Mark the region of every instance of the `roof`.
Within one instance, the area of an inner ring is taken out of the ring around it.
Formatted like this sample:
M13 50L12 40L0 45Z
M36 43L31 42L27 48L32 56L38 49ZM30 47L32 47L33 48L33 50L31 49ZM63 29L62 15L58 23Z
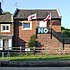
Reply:
M0 15L0 22L13 22L13 16L11 14L8 14L4 15Z
M27 19L28 16L32 14L37 13L37 19L40 18L41 19L46 18L46 17L50 12L51 14L51 18L61 18L61 15L59 10L55 9L43 9L45 10L42 9L38 10L40 9L37 10L33 9L29 10L31 9L24 10L26 9L16 9L15 13L14 14L14 19Z

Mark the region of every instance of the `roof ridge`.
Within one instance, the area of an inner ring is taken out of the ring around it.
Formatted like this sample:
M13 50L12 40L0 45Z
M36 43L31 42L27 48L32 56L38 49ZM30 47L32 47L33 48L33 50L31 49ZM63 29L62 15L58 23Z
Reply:
M45 9L17 9L20 10L58 10L56 9L47 9L43 8Z

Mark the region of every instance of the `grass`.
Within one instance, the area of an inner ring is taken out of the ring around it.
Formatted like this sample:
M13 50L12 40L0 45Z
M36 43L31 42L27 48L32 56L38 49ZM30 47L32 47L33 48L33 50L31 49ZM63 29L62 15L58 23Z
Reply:
M12 60L18 61L16 60L20 61L31 60L70 60L70 55L51 55L41 54L43 55L39 54L41 55L37 54L33 55L34 54L25 55L27 54L21 54L17 55L12 55L14 56L11 55L9 59L9 60L14 61ZM7 57L4 57L4 60L7 60ZM0 57L0 60L2 60L2 57Z

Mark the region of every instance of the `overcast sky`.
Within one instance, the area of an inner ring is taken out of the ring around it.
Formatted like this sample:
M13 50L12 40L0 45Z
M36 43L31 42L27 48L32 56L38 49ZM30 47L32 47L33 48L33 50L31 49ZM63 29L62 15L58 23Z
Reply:
M2 8L4 12L7 11L11 12L13 14L16 8L23 9L58 9L58 7L60 11L62 16L62 26L66 28L69 28L70 30L70 0L0 0L1 3L2 1Z

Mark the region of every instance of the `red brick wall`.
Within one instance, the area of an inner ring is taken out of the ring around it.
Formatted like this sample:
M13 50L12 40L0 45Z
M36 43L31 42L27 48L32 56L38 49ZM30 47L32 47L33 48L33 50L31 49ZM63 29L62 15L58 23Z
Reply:
M61 26L59 25L52 25L52 29L53 29L57 32L61 32Z
M60 50L63 49L62 43L55 37L53 35L51 40L50 35L51 34L45 34L41 35L43 34L38 34L38 41L43 45L42 48L43 46L46 50L45 49L45 53L50 54L58 54L62 53L58 51L62 51ZM44 53L44 52L43 51L43 53Z
M47 26L50 27L51 23L53 25L51 27L57 32L61 32L61 21L59 20L52 20L47 22Z
M15 46L20 46L21 45L21 46L25 46L24 43L27 43L29 40L31 35L32 36L33 34L36 34L37 22L36 20L31 21L32 22L32 30L22 30L22 23L27 20L18 20L18 22L15 24L15 38L14 39L15 39ZM42 43L44 46L46 46L46 43L47 42L45 39L49 38L49 41L50 41L50 35L45 35L45 34L38 34L38 39L39 39L39 41L42 41ZM61 32L61 25L58 25L58 26L56 25L54 26L54 25L52 26L53 29L56 30L57 32ZM48 21L48 28L50 24L50 22ZM44 38L44 39L41 39L41 38ZM40 20L39 20L40 21ZM59 22L60 22L60 21ZM50 43L50 42L49 43Z
M70 53L70 44L65 44L64 49L63 51L63 44L54 36L53 35L51 40L50 36L51 38L50 34L37 34L37 40L41 45L42 43L41 47L42 47L46 50L42 51L41 52L41 53L52 54L62 54L66 53L66 54ZM16 24L15 22L15 27L14 32L15 30L14 34L15 32L14 40L15 38L15 46L25 46L25 43L28 43L30 38L30 36L33 36L31 35L36 34L37 22L38 21L31 21L32 23L32 30L22 30L22 23L24 22L19 20ZM61 32L61 25L60 21L56 20L58 21L54 20L55 21L59 24L55 24L55 22L52 26L53 29L57 32ZM48 21L48 28L50 24ZM25 21L25 20L24 19L24 21Z
M50 37L50 34L45 34L41 35L43 34L38 34L38 41L44 46L42 46L45 50L40 52L43 54L45 53L48 54L70 54L70 44L64 44L64 49L63 47L63 43L59 41L56 37L52 36L52 40Z
M62 53L65 54L70 54L70 44L64 44L64 49Z
M32 30L22 30L22 22L21 25L19 27L19 38L21 38L21 39L26 41L27 43L29 40L31 35L36 34L36 26L37 28L36 23L35 24L33 20L32 22Z
M35 34L36 34L37 23L36 22L38 21L31 21L32 23L32 30L23 30L22 27L22 23L26 21L24 20L25 21L20 21L20 22L16 24L16 28L17 32L16 30L17 33L15 33L15 40L17 40L16 45L16 46L25 46L24 43L26 43L26 45L32 35ZM18 25L18 26L17 27L17 25ZM18 30L17 31L17 29L18 29ZM18 44L19 45L17 45L17 44Z

